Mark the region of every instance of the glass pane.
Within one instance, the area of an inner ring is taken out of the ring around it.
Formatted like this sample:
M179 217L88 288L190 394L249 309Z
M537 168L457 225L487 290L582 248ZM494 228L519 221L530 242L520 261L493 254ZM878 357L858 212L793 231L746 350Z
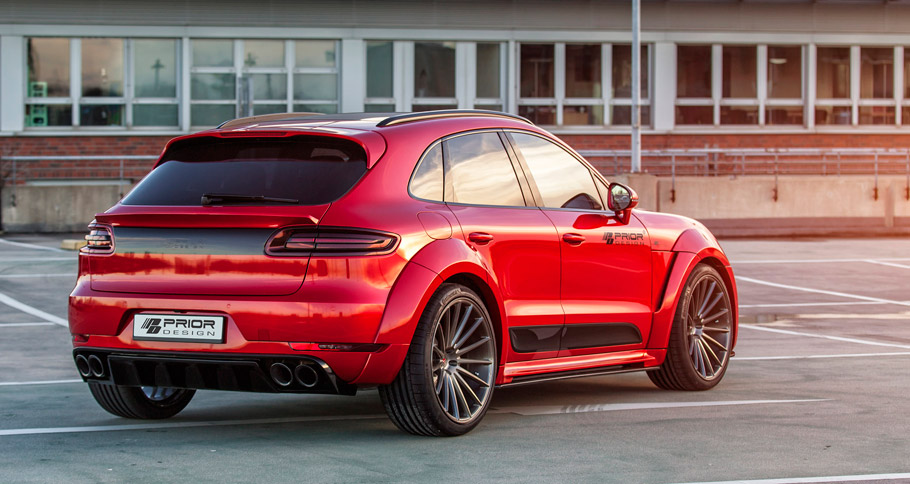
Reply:
M787 107L781 106L771 107L766 108L765 121L765 125L803 125L803 117L804 109L800 106Z
M583 45L575 44L569 44L565 46L566 56L566 84L565 91L566 97L572 97L593 98L602 96L601 69L601 46L594 44Z
M861 61L860 84L861 98L871 98L884 99L893 98L893 48L868 48L862 47L861 52ZM864 123L860 124L883 124L881 123Z
M295 42L295 63L296 67L336 67L336 42L332 40L304 40Z
M134 66L135 86L134 91L136 97L154 97L175 98L177 90L177 57L176 53L177 41L170 39L138 39L133 42L135 58Z
M732 125L757 125L759 120L759 112L757 106L721 106L720 110L721 120L721 124Z
M446 179L451 181L451 193L445 193L446 201L471 204L509 206L524 206L524 200L511 162L497 133L479 133L452 138L447 141Z
M300 100L337 100L337 74L296 74L294 77L294 98Z
M82 39L82 95L86 97L118 97L123 96L123 39Z
M676 110L675 123L678 125L713 125L713 106L676 106Z
M330 114L336 114L338 109L336 104L294 104L294 112L308 112Z
M895 108L892 106L859 106L859 124L870 125L895 125Z
M707 98L711 97L712 84L711 79L711 46L688 46L680 45L677 49L677 98Z
M815 125L848 125L852 124L852 111L850 106L816 106L815 111Z
M287 74L260 74L248 74L253 83L253 97L257 100L283 100L287 98Z
M424 97L455 97L455 42L445 43L415 43L414 64L415 87L414 96L419 98Z
M284 41L278 40L244 40L244 67L284 67L285 63L285 45Z
M618 98L631 98L632 86L632 81L631 76L632 72L632 54L631 45L613 45L612 50L612 69L613 97ZM641 46L641 98L647 98L649 82L648 75L649 69L648 48L645 46Z
M564 106L563 111L563 125L604 125L604 120L603 116L604 112L603 106L597 105L592 106Z
M25 126L30 127L59 126L72 126L72 105L26 105Z
M497 111L501 111L503 110L502 105L497 104L495 105L476 105L475 104L474 109L485 110Z
M756 62L757 50L755 46L723 46L722 97L727 98L753 98L757 97L756 85L757 81L757 67Z
M554 46L550 44L520 44L520 97L528 97L547 98L554 97Z
M788 98L795 99L802 98L802 48L798 46L768 46L768 98Z
M140 104L133 104L133 126L166 126L170 127L178 125L178 105L158 105L152 104L148 105Z
M234 74L193 74L191 80L191 97L195 100L222 100L235 99L236 89L235 85L236 79Z
M525 117L533 123L539 125L556 125L556 108L553 106L519 106L519 115Z
M364 107L364 112L373 113L391 113L395 112L395 105L391 104L366 104Z
M272 114L279 113L283 113L287 112L287 108L286 104L255 104L253 108L253 114L256 115Z
M906 126L910 125L910 107L906 106L905 106L901 108L902 114L902 126Z
M236 118L236 107L232 104L202 105L194 103L191 107L191 125L196 126L217 126L224 122Z
M510 132L527 165L542 197L544 206L550 208L564 208L598 210L603 208L589 169L562 148L549 141L534 135Z
M424 155L413 175L409 185L409 190L412 196L426 200L443 201L443 161L441 144L437 144Z
M617 105L612 107L612 125L617 126L622 125L631 126L631 106L627 105ZM651 123L650 118L650 106L640 106L641 126L650 126Z
M123 121L124 105L81 105L79 110L80 114L80 126L123 126Z
M70 40L63 38L29 38L28 43L28 54L27 59L29 76L28 97L70 97ZM72 124L68 121L66 125Z
M392 42L366 42L367 58L367 97L372 97L388 98L393 97L393 46Z
M492 43L478 43L476 46L477 53L476 66L476 96L479 98L496 98L500 97L500 83L501 67L500 44Z
M845 47L817 47L817 99L850 98L850 49ZM829 123L833 125L842 123Z
M418 105L414 104L416 105L412 105L412 112L420 112L438 110L450 110L458 108L456 105L442 105L434 104Z
M910 98L910 48L905 48L904 53L904 98ZM906 120L903 124L910 124L910 119L902 118Z
M193 65L200 67L233 67L233 41L229 40L204 40L194 39L192 43Z

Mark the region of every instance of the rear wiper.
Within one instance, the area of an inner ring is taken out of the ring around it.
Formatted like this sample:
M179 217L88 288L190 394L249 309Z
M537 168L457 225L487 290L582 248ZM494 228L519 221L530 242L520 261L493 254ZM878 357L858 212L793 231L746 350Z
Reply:
M201 204L205 206L234 203L255 202L269 202L293 204L298 204L300 200L294 199L280 198L261 195L216 194L211 193L202 194L201 200Z

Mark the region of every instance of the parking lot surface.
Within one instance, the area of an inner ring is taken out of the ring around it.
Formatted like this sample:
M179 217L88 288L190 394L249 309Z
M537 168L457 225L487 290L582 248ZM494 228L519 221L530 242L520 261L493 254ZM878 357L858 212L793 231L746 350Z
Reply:
M738 347L723 382L710 392L690 393L659 391L642 373L569 380L495 390L491 411L476 430L459 438L420 438L399 432L385 416L376 390L361 391L356 397L248 394L200 391L184 412L167 421L134 421L110 416L95 403L73 366L65 308L76 274L76 253L57 249L62 237L9 235L0 240L0 483L21 482L560 482L673 483L910 482L910 402L907 398L910 368L910 238L861 239L722 240L737 274L742 316Z

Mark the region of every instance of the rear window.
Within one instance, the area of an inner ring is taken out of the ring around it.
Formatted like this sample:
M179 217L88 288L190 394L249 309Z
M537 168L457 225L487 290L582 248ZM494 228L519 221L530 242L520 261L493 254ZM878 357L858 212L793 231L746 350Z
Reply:
M308 137L301 136L291 138L227 139L203 137L191 139L174 145L164 154L163 161L121 202L126 205L200 206L204 204L217 205L317 205L332 202L346 193L366 172L366 157L362 147L351 141L320 137Z

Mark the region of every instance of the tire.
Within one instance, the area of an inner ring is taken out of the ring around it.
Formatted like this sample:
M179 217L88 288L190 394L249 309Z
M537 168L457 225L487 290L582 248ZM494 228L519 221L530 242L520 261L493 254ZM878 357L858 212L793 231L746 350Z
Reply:
M158 387L138 387L115 385L110 385L88 382L91 394L102 408L114 415L126 418L139 419L164 419L174 416L186 407L195 394L195 390Z
M669 390L700 391L711 389L723 378L729 362L732 337L732 313L729 295L722 279L716 269L701 263L692 272L687 281L675 315L668 343L666 359L659 369L647 372L651 381L660 388Z
M420 319L403 366L392 383L378 388L385 410L394 424L403 431L416 435L437 436L455 436L464 434L476 427L488 409L492 397L497 368L496 339L489 313L478 295L466 287L456 284L443 284L431 298Z

